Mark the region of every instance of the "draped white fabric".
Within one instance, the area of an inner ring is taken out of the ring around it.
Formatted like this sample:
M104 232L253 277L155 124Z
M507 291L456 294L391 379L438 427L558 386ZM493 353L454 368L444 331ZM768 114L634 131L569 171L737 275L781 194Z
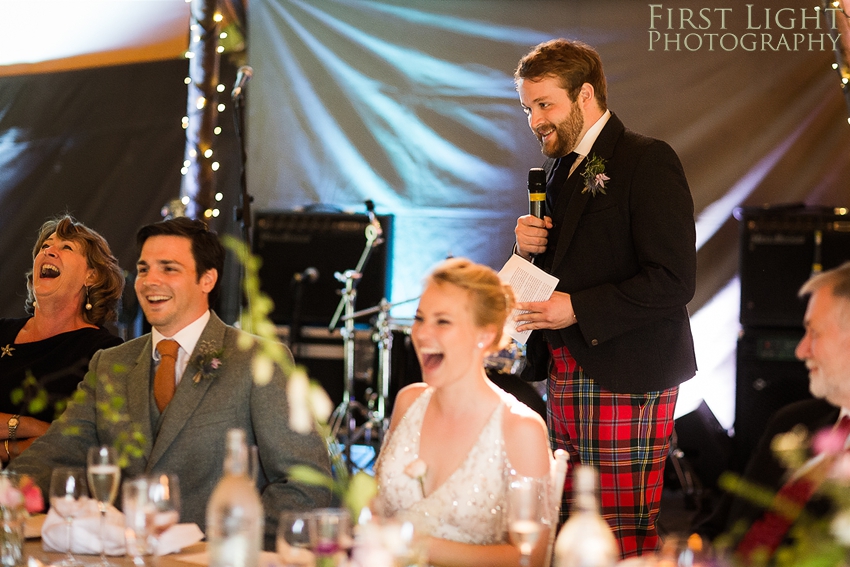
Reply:
M678 151L687 172L696 205L699 254L698 294L691 305L703 377L733 374L737 316L737 223L731 215L735 206L791 202L825 205L850 205L847 108L838 83L827 27L806 0L721 4L684 0L673 5L607 0L595 1L429 0L252 0L249 21L251 40L248 58L256 73L249 98L249 185L259 208L288 208L324 203L362 211L365 198L375 200L378 212L396 214L392 301L417 296L421 279L431 265L448 255L466 256L499 268L512 247L515 219L527 209L526 174L543 161L518 102L511 75L518 59L536 43L554 37L578 38L596 47L604 61L609 84L609 106L632 129L668 141ZM731 389L714 383L714 394L729 399ZM725 426L731 425L729 414L716 410Z

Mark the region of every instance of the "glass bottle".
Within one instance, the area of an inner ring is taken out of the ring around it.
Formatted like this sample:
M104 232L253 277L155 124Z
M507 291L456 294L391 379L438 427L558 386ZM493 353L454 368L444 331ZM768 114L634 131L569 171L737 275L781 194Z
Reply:
M613 567L619 560L619 548L611 529L600 514L596 492L597 482L597 474L594 468L586 465L577 465L573 475L574 500L569 519L562 527L555 542L555 552L554 567Z
M207 507L207 536L210 567L257 567L263 539L264 513L262 504L254 483L249 476L248 465L248 452L244 431L240 429L231 429L227 431L224 467L224 475L214 490Z

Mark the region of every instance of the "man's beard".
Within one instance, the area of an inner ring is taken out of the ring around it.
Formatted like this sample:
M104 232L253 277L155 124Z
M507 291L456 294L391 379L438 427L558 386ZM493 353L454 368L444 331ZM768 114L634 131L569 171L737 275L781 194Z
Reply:
M578 143L584 123L584 112L576 100L572 105L569 116L563 121L555 125L555 138L554 143L549 150L536 131L535 133L541 145L541 151L546 157L553 158L563 157L574 149Z

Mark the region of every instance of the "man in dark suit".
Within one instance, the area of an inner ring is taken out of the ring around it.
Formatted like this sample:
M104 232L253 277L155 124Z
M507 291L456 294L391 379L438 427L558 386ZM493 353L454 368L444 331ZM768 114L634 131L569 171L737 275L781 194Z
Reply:
M796 402L781 409L769 422L744 472L744 480L777 493L789 480L789 472L779 460L772 446L773 438L800 425L811 435L828 428L835 428L835 435L849 428L846 424L838 428L839 420L850 415L850 312L850 261L836 268L813 276L801 287L800 297L810 296L804 318L805 334L795 350L796 357L804 361L809 371L809 388L815 399ZM735 538L744 534L743 530L765 515L765 510L744 497L726 494L711 517L696 527L697 531L712 538L724 532ZM816 496L807 503L810 514L819 515L828 507L826 502ZM762 536L749 530L744 537L746 549L754 548L753 542L761 543ZM781 542L784 534L778 532L772 540L774 544Z
M328 506L331 496L325 489L289 482L287 472L292 465L304 463L330 475L329 455L318 434L300 435L289 428L285 376L276 366L269 382L261 386L254 382L252 362L258 339L223 323L210 308L218 292L225 253L217 237L201 221L179 218L142 227L137 236L140 252L135 290L152 332L120 346L98 352L90 361L90 377L80 384L84 399L70 403L62 417L13 463L13 471L32 475L45 492L48 488L52 469L59 466L85 466L88 447L126 442L127 424L114 419L112 401L118 397L126 401L126 418L147 438L141 455L131 459L122 472L124 479L144 474L173 473L179 477L182 496L181 521L197 523L204 530L206 504L222 473L227 429L242 428L249 444L257 444L260 464L256 482L265 510L265 547L273 547L277 522L282 510ZM176 355L159 354L163 344L176 341Z
M606 83L599 54L583 43L559 39L540 44L521 60L514 75L521 102L547 161L547 213L543 220L526 214L517 220L515 252L559 278L556 290L547 302L519 303L518 331L533 330L528 346L529 367L538 379L548 379L548 420L553 446L569 451L572 462L594 465L600 473L601 509L618 539L623 557L654 551L660 544L655 527L679 384L695 375L696 364L686 305L694 295L696 261L693 203L683 169L674 151L666 143L631 132L607 108Z

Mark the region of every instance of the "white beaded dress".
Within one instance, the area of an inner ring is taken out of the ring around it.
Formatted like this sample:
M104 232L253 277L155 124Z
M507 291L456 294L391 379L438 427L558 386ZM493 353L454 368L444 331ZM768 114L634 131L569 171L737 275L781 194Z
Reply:
M502 430L503 415L507 407L520 402L508 394L501 395L502 400L490 417L463 463L435 491L424 498L420 481L406 473L405 469L418 459L420 435L424 416L433 392L433 388L427 388L411 405L383 446L376 466L378 485L377 509L386 516L404 513L405 517L413 517L428 535L453 541L472 544L494 544L507 542L507 518L504 510L511 466L506 455Z

